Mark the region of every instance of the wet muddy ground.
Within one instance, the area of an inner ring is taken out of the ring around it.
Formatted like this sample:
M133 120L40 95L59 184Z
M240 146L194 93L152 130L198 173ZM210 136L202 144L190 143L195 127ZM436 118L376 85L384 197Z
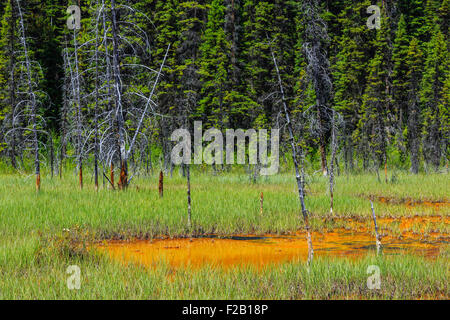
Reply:
M207 265L217 267L228 268L236 266L254 266L258 268L274 264L306 260L308 251L305 235L300 233L295 236L275 236L271 235L259 236L236 236L225 238L210 236L199 238L174 239L135 241L113 241L100 244L96 247L101 251L107 252L112 258L125 262L134 262L151 267L156 265L160 262L165 262L174 267L188 266L198 268ZM326 256L359 258L376 252L374 236L367 233L336 230L336 231L313 234L313 240L315 256ZM415 254L432 258L438 256L449 244L448 240L432 241L424 241L407 235L401 239L387 236L383 240L383 255Z
M96 245L97 249L124 263L137 263L149 267L157 266L160 262L164 262L175 268L189 266L193 268L199 268L207 265L226 269L239 266L250 266L261 268L275 264L300 261L306 261L308 252L305 234L301 231L294 235L282 236L269 234L260 236L240 235L220 238L215 235L207 235L195 238L122 241L104 241ZM385 255L392 255L413 254L427 257L432 259L449 250L450 235L432 230L439 230L441 226L450 224L450 217L444 216L412 216L397 218L378 218L377 222L383 236L382 241L383 247L381 252ZM357 259L371 253L376 254L375 238L372 221L349 219L339 219L340 224L346 226L313 233L313 241L315 256L348 257ZM400 202L385 198L378 198L380 202L392 204L402 204L410 208L416 206L431 206L438 210L442 207L448 207L449 202L433 202L425 201L421 202L405 201ZM389 230L398 230L396 234Z
M371 196L369 199L378 201L378 202L395 205L403 205L410 209L418 207L427 207L432 208L436 210L440 210L442 208L450 208L450 202L445 200L440 201L426 200L416 200L405 198L407 199L400 199L385 197L375 197Z

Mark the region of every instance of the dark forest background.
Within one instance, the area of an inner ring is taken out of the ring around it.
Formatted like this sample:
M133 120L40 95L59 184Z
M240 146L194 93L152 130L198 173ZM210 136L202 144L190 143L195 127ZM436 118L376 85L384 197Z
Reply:
M296 145L302 148L306 157L326 171L334 142L338 166L350 170L365 170L386 166L407 169L415 173L449 167L449 103L450 93L449 58L449 0L352 1L348 0L316 1L204 0L200 1L158 0L74 1L82 10L81 30L73 31L66 27L68 1L50 0L2 0L0 4L1 27L0 52L0 156L9 166L25 168L35 152L53 168L67 159L91 162L95 155L105 165L119 160L121 143L130 149L132 162L144 162L160 156L163 167L169 167L170 135L174 129L184 126L192 127L193 120L202 120L204 128L282 128L283 152L289 152L286 123L281 103L286 102L292 119ZM369 29L366 23L371 14L366 11L372 3L381 7L381 29ZM274 57L277 61L285 95L281 95ZM140 127L140 118L147 106L148 110ZM158 71L164 61L161 78L157 79Z

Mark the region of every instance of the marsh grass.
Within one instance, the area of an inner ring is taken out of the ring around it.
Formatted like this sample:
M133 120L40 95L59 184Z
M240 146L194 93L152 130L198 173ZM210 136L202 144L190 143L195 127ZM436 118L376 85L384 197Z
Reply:
M173 178L166 177L164 198L158 198L158 176L136 177L126 192L115 192L105 187L96 193L87 176L84 190L78 190L76 176L66 175L64 179L44 177L41 192L36 194L31 176L3 174L0 178L0 299L245 299L362 298L369 299L448 298L448 253L435 261L404 255L381 259L372 256L359 260L317 258L308 273L305 264L301 262L269 267L262 273L249 268L228 272L206 267L198 271L187 270L173 270L168 264L149 270L137 265L125 266L86 249L88 243L110 239L143 239L184 236L188 234L185 181L176 171ZM191 180L194 235L214 233L222 236L236 234L280 234L293 233L303 228L294 178L290 173L261 178L256 184L250 183L247 174L232 173L212 176L205 173L193 172ZM413 175L397 173L397 183L379 183L375 175L343 175L336 178L335 211L338 217L362 222L370 231L372 227L368 197L440 201L448 201L448 177L444 175ZM348 226L344 220L329 216L327 180L319 175L309 180L306 204L312 218L311 222L314 232ZM379 217L436 216L448 216L450 207L442 207L438 210L421 206L411 207L376 202L374 207ZM382 270L383 285L380 291L368 290L366 284L368 264L378 264ZM65 270L70 265L79 265L82 271L82 290L67 290ZM449 232L449 225L438 223L431 226L425 226L424 235L433 232ZM398 225L394 224L381 231L399 235ZM259 196L264 191L264 215L260 217ZM412 226L414 232L421 232L422 226Z
M32 247L27 249L31 249L28 254L5 261L3 248L1 252L2 286L1 299L431 299L449 299L448 276L448 260L441 258L433 261L417 257L408 256L380 258L370 255L360 260L319 258L309 267L304 263L299 262L267 267L262 271L249 268L237 268L229 270L223 270L206 266L201 269L192 270L188 267L175 270L163 262L151 269L134 264L125 265L103 256L92 253L84 257L73 257L69 258L50 252L39 259L29 260L33 253ZM78 265L81 270L81 290L69 290L66 285L68 276L65 272L68 265ZM367 269L369 265L378 265L381 273L381 290L370 290L367 286Z

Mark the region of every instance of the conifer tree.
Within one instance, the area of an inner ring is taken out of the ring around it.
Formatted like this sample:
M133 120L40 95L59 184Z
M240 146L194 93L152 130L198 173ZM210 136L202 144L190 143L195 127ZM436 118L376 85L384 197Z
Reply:
M423 153L426 162L433 165L437 171L441 161L443 140L449 138L444 136L443 137L442 124L439 107L449 103L443 103L444 97L444 85L448 71L448 60L449 56L446 42L438 24L434 29L434 33L432 38L428 45L424 70L420 92L420 99L423 110Z
M18 25L16 5L16 0L9 0L6 4L1 24L0 53L0 121L4 130L0 130L0 153L3 148L7 150L11 161L11 165L15 168L17 167L16 159L17 151L17 134L14 128L19 125L16 113L16 98L18 94L17 89L17 78L19 73L17 69L17 55L19 50L18 31Z
M415 174L419 173L420 157L420 102L419 91L422 67L422 54L419 42L416 38L413 38L410 43L406 59L407 74L405 76L406 81L403 89L406 91L407 113L408 117L407 122L407 136L410 153L411 172Z
M392 57L393 69L392 79L393 89L392 93L393 105L393 109L396 120L397 132L396 136L397 145L401 155L401 159L404 163L406 155L406 150L403 137L403 130L407 122L408 114L408 106L409 102L408 93L408 81L406 77L408 70L407 59L410 47L410 40L406 28L406 23L404 15L401 15L395 37Z
M368 155L371 154L378 167L384 166L386 170L387 163L388 133L389 120L392 115L390 95L391 88L390 81L390 70L391 52L389 46L389 24L386 22L387 18L384 14L385 22L381 24L381 29L377 31L377 37L374 43L376 50L374 58L370 61L369 68L370 71L363 97L363 103L361 109L362 116L359 122L358 127L362 136L360 145L362 154L364 154L365 168L367 168L369 159ZM387 182L387 175L385 179Z
M358 112L361 108L365 85L368 75L368 65L372 52L373 34L362 21L361 14L370 5L370 1L365 1L354 5L346 4L338 16L338 21L341 28L341 36L337 38L338 44L335 45L340 49L335 58L333 72L335 92L334 103L338 112L341 113L344 119L344 154L346 167L353 169L354 139L359 141L360 137L356 135L352 137L358 125Z

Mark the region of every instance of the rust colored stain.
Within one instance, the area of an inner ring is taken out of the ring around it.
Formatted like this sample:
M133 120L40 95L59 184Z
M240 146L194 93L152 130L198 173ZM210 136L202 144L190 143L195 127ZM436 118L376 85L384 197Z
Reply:
M402 199L397 199L385 197L378 197L378 201L382 203L389 204L405 205L407 207L411 209L420 206L429 207L438 210L444 207L450 207L450 202L446 201L431 201L427 200L421 201L422 200Z
M119 190L123 190L127 188L128 184L128 178L126 168L126 164L123 160L121 164L121 169L118 186L119 188Z
M441 224L450 225L450 217L446 216L414 216L412 217L405 217L391 218L387 217L383 218L376 218L380 229L385 229L390 227L397 226L399 231L405 236L409 236L417 240L421 238L417 235L410 234L413 231L425 232L426 228L429 230L437 230ZM348 219L340 219L346 222L344 224L354 231L371 233L374 229L368 229L365 220L359 221ZM446 233L428 232L427 236L431 238L444 238L450 240L450 235Z
M164 175L162 171L160 171L159 180L159 186L158 184L159 193L160 197L163 197L163 192L164 188L163 185L164 179Z
M40 174L37 174L36 177L36 191L38 192L40 191L41 183L41 178Z
M132 262L142 264L149 267L155 266L162 261L175 268L189 266L196 269L206 265L228 269L237 266L253 266L259 269L269 265L300 261L306 261L308 254L306 236L300 232L297 236L293 237L284 236L280 237L268 235L260 238L246 236L223 239L213 238L175 239L125 242L113 241L96 246L100 251L106 252L113 258L125 263ZM313 233L313 240L315 256L326 256L359 258L364 256L370 251L375 252L375 238L369 234L350 232L343 230L324 233ZM439 254L442 243L423 243L413 240L405 240L401 242L393 238L383 237L384 253L389 254L395 254L409 252L431 257L435 257Z
M450 224L450 217L430 216L424 217L426 216L416 216L414 217L392 218L380 218L380 225L388 225L394 223L399 223L399 231L407 231L411 229L415 226L419 226L419 228L423 233L425 226L430 225L436 225L441 223Z
M406 204L407 207L412 208L419 206L422 206L434 208L434 209L439 210L443 207L449 207L450 205L450 203L446 202L433 202L429 201L417 202L408 201Z
M111 163L110 172L110 179L112 187L113 189L114 187L114 165L115 164Z

